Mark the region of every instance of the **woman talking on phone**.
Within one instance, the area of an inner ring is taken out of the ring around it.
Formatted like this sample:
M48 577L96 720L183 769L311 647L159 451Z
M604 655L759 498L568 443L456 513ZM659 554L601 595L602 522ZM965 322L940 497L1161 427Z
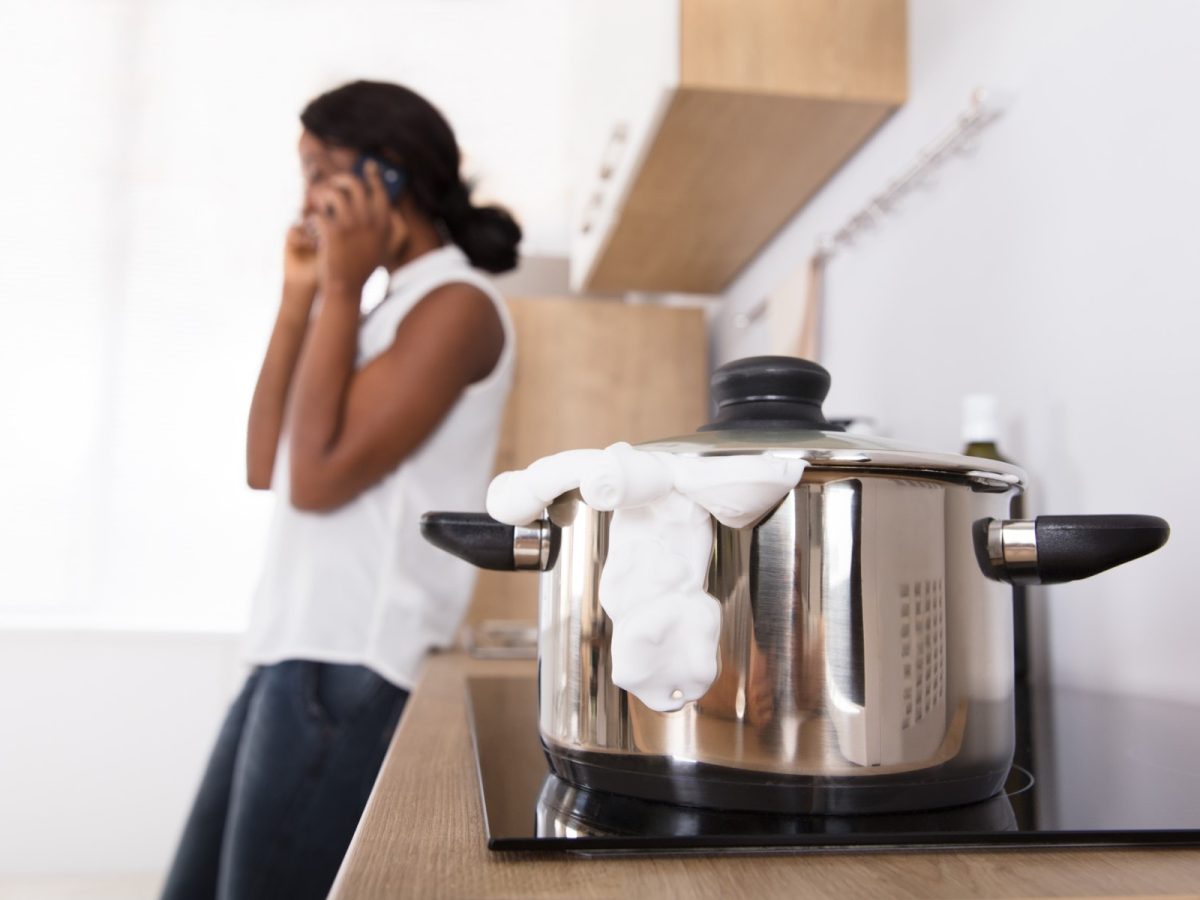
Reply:
M255 597L246 648L254 668L224 722L166 883L164 898L326 897L427 650L451 643L469 598L474 571L421 541L417 525L424 510L476 507L484 497L513 368L513 325L497 292L479 271L500 272L514 268L521 230L504 209L474 205L459 172L460 154L451 128L435 108L411 90L392 84L356 81L314 99L301 114L300 160L305 182L302 220L286 234L283 296L250 408L247 448L248 484L277 493L262 576ZM360 310L363 283L380 265L391 274L386 298L365 317Z

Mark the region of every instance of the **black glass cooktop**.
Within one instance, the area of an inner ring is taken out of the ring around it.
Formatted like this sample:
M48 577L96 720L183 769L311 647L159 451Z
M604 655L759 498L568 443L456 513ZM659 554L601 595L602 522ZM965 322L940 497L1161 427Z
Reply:
M675 806L577 789L551 774L538 739L536 685L534 678L468 678L469 705L490 850L564 850L584 853L781 852L1054 846L1200 845L1200 707L1066 690L1019 692L1017 756L1003 793L980 803L923 813L852 816L802 816L731 812Z

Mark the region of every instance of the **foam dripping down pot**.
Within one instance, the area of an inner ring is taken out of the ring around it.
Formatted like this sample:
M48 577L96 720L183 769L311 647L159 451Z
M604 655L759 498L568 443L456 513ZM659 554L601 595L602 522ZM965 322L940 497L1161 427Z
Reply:
M554 774L578 786L690 806L778 812L848 814L934 809L982 800L1000 791L1014 754L1011 582L1052 583L1085 578L1158 549L1170 534L1166 522L1151 516L1049 516L1023 522L1008 517L1026 476L1014 466L846 434L826 421L820 408L830 384L828 372L812 362L784 357L754 357L720 367L712 378L718 416L696 433L646 444L560 453L493 482L486 513L430 512L421 523L427 540L483 568L541 570L539 642L539 728Z

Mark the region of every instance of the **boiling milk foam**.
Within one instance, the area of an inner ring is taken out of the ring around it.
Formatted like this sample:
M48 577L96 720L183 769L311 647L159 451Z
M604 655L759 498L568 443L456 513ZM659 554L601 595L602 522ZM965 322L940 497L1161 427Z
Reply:
M563 493L578 488L585 503L593 509L612 512L607 555L599 586L600 603L613 623L611 653L613 682L656 711L671 712L701 697L716 679L721 615L719 602L704 590L713 544L713 519L730 528L752 527L800 481L806 462L772 456L688 457L637 449L622 441L602 450L572 450L542 458L525 469L497 475L488 489L487 511L495 520L522 526L542 516L547 506Z

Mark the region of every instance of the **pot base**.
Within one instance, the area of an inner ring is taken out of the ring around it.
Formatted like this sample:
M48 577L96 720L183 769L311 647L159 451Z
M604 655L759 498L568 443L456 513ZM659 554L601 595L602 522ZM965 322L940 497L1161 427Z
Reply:
M1012 761L966 766L963 761L892 775L852 777L828 776L790 776L748 771L702 763L683 762L665 757L597 754L556 746L542 739L543 748L553 774L578 787L680 806L801 815L853 815L921 811L964 805L987 799L1002 791Z

